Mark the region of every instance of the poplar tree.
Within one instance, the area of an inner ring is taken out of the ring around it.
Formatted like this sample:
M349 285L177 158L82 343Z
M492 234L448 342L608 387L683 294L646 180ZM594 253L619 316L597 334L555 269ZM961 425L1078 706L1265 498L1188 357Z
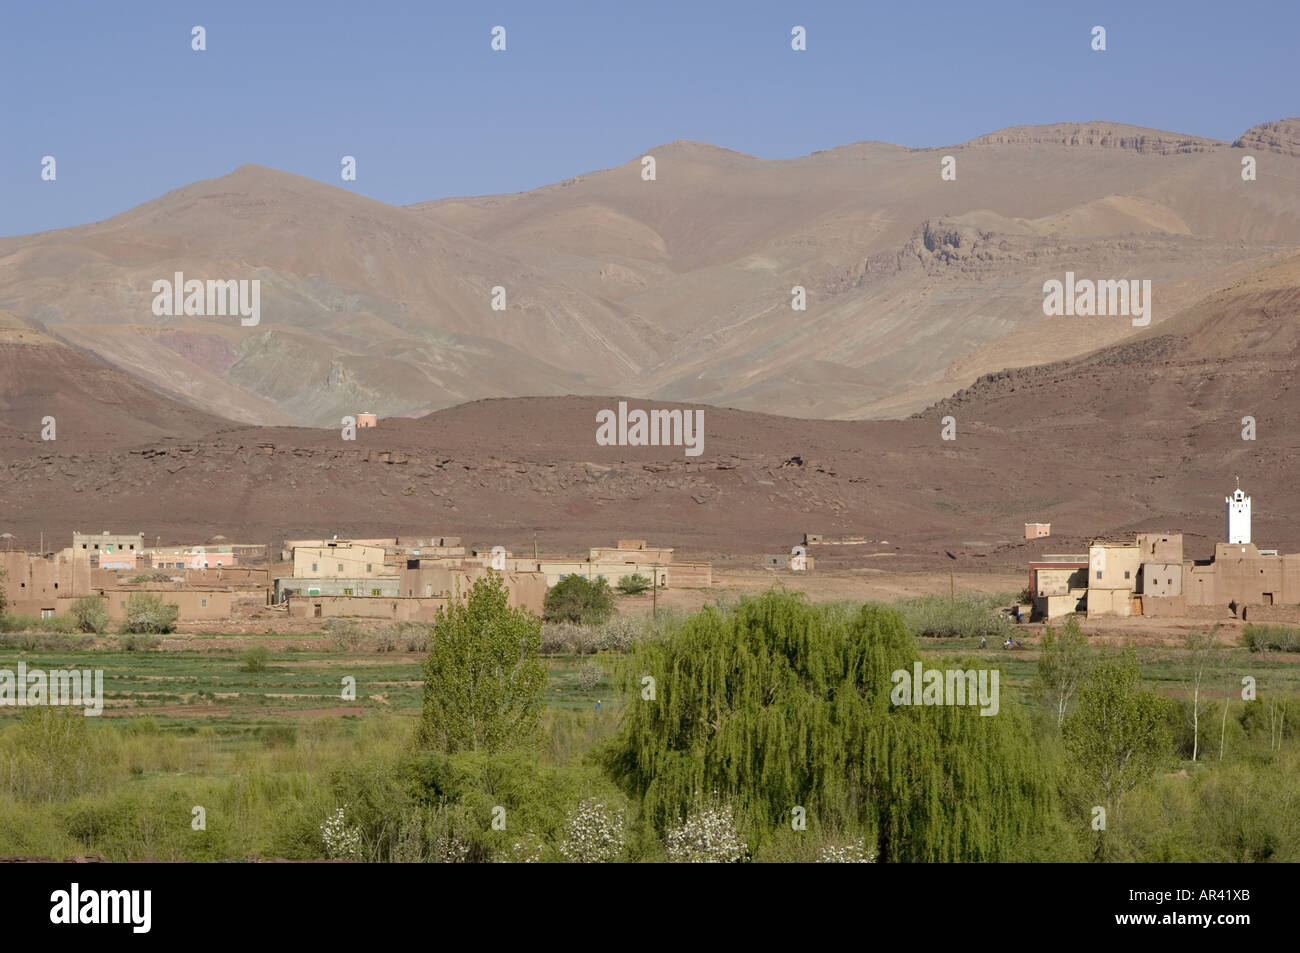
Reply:
M1122 655L1101 659L1080 687L1076 709L1067 716L1061 729L1064 746L1073 762L1080 788L1075 795L1105 809L1109 824L1118 819L1122 797L1149 778L1170 757L1172 741L1169 720L1169 700L1142 686L1140 669L1135 654L1130 649ZM1098 840L1097 855L1100 860L1106 856L1106 837Z
M1058 635L1051 625L1047 625L1039 646L1040 652L1037 667L1037 688L1057 717L1057 726L1061 726L1080 685L1086 677L1093 663L1093 653L1077 621L1071 618L1066 621Z
M541 621L526 610L509 608L507 590L498 574L476 581L465 598L440 611L431 634L429 655L425 663L424 695L417 744L446 752L479 751L491 753L534 744L540 737L540 713L547 672L539 657L541 642Z

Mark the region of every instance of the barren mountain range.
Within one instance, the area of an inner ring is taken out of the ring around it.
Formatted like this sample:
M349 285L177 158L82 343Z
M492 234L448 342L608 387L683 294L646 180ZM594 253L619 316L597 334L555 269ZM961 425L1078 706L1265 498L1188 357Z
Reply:
M111 528L186 542L216 534L257 543L300 533L453 532L478 545L559 551L633 534L706 555L785 551L807 531L868 537L851 558L883 569L933 565L1017 567L1042 550L1074 551L1088 535L1137 529L1184 529L1191 555L1209 555L1235 475L1255 499L1257 541L1291 551L1300 549L1296 370L1300 353L1300 120L1258 126L1233 144L1100 124L1010 129L941 151L864 144L777 163L684 142L656 149L657 181L641 181L640 161L519 196L452 200L400 209L284 173L246 167L223 179L192 185L102 224L0 242L0 487L0 527L25 540ZM230 318L154 318L150 283L176 270L190 277L263 277L262 325L246 328ZM1153 325L1136 329L1127 318L1043 317L1042 282L1070 270L1094 278L1151 278ZM596 411L617 406L620 394L634 407L705 406L705 452L596 445ZM366 409L386 415L379 429L340 440L338 416ZM1024 520L1052 520L1051 541L1018 541ZM808 311L789 310L791 285L808 287ZM957 181L939 180L941 156L957 158ZM507 287L507 311L490 310L490 288ZM1241 156L1256 156L1258 180L1241 180ZM44 415L58 419L57 441L39 439ZM941 440L942 418L956 418L957 440ZM1256 440L1241 439L1245 416L1255 418Z
M1072 271L1081 277L1151 279L1154 323L1300 245L1300 119L1255 126L1233 143L1105 123L1015 127L946 148L917 149L869 141L789 160L766 160L683 140L652 148L656 178L643 180L641 158L529 192L395 207L337 187L254 165L185 187L101 223L0 241L0 306L32 327L206 413L248 423L330 426L359 409L410 417L486 397L619 393L803 417L858 419L906 416L995 370L1073 357L1136 333L1123 317L1059 319L1042 315L1043 281ZM154 316L152 283L178 273L189 279L261 279L261 322L250 328L229 317ZM1259 163L1255 182L1241 179L1245 154ZM807 289L807 310L791 309L794 286ZM941 179L943 157L955 159L955 180ZM505 289L505 311L491 308L495 287Z

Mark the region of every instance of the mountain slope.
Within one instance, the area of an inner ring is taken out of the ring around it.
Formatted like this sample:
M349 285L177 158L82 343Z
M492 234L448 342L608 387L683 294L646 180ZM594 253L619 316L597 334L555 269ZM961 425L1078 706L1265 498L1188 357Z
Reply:
M399 209L314 180L253 166L185 187L105 222L0 241L0 305L178 400L232 419L258 423L330 425L358 410L411 416L485 397L609 393L723 405L796 417L865 418L906 416L999 368L1062 360L1140 334L1124 316L1063 321L1042 315L1043 281L1065 276L1150 279L1156 325L1199 299L1300 248L1300 119L1258 125L1231 143L1100 122L1010 128L939 150L864 142L789 160L768 160L681 140L653 148L657 178L643 180L641 158L523 194L449 199ZM261 323L247 328L231 317L154 316L152 284L179 271L189 278L262 280ZM1260 164L1256 181L1241 180L1241 158L1250 153ZM795 285L807 289L807 310L790 309ZM956 180L939 176L945 155L956 160ZM489 306L496 287L506 291L505 311Z

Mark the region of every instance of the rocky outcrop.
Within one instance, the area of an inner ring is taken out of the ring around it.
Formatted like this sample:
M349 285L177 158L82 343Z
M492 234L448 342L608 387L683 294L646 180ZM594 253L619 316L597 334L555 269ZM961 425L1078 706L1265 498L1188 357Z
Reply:
M1254 151L1267 151L1293 157L1300 157L1300 116L1259 124L1247 130L1240 138L1233 142L1233 147Z

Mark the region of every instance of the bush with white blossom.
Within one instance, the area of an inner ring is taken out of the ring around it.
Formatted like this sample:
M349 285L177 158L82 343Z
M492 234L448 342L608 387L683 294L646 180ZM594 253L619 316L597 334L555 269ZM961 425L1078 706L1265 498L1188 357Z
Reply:
M871 863L876 861L875 849L866 847L864 838L860 838L855 842L827 845L822 848L817 863Z
M320 827L321 836L325 846L327 856L332 859L360 860L362 855L361 833L359 827L347 825L345 809L341 807L323 821Z
M622 813L612 811L593 797L583 801L567 815L564 834L559 846L559 852L567 861L581 863L606 863L615 861L621 854L625 844L625 827Z
M708 805L697 801L684 822L669 829L666 838L667 851L671 860L675 862L708 863L734 863L745 859L748 847L737 830L731 805L718 801L716 797Z

